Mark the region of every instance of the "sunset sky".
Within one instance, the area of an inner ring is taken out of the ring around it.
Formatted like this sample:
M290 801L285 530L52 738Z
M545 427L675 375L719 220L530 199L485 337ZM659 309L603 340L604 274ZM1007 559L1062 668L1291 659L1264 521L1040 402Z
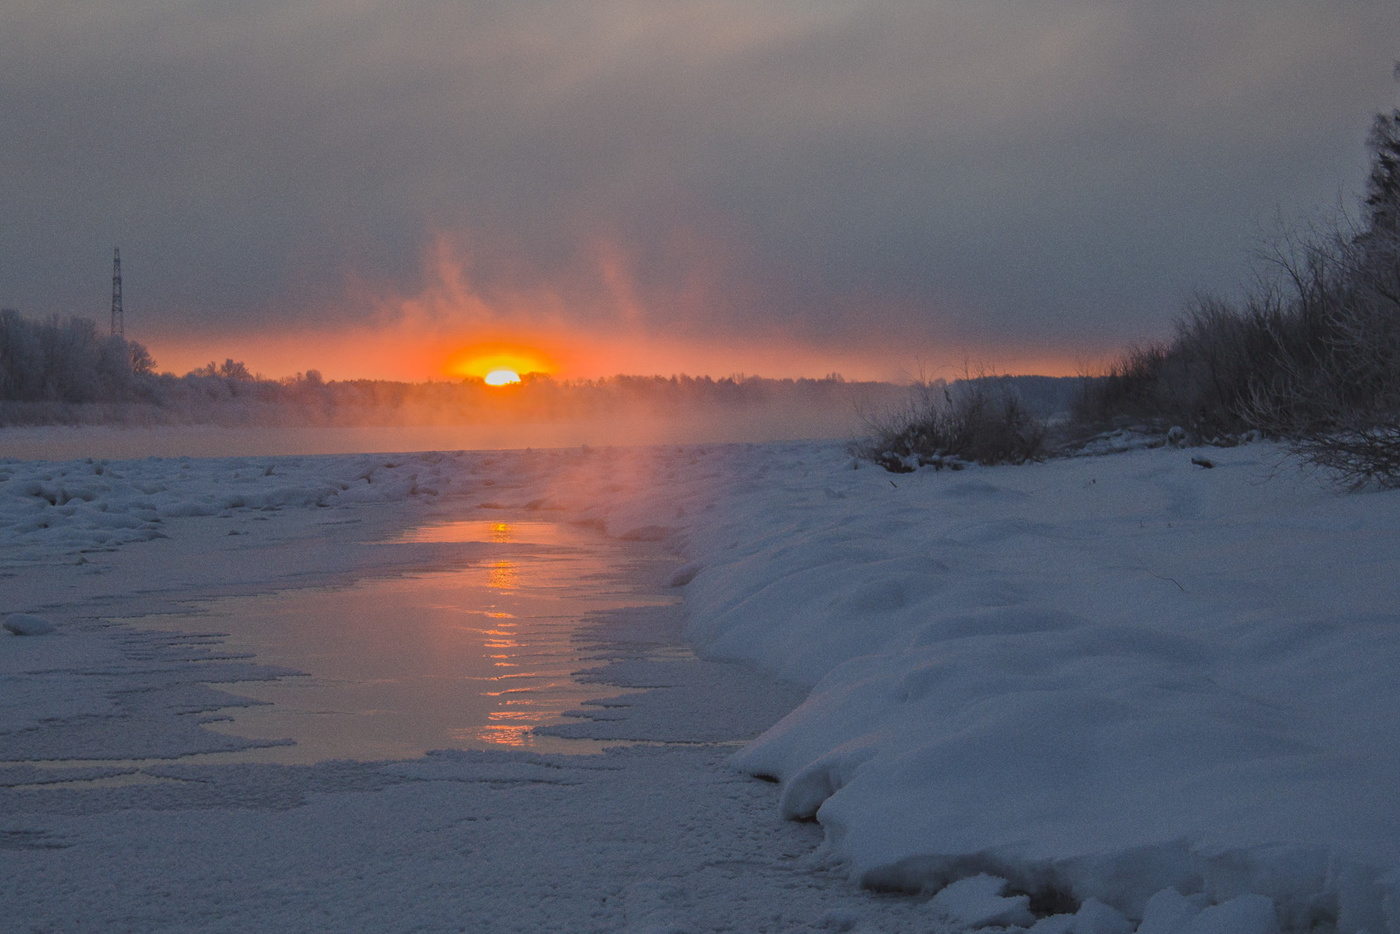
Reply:
M908 0L296 0L5 0L0 14L0 306L107 320L113 246L122 248L127 332L176 373L229 355L272 377L317 367L328 377L449 378L510 361L572 378L631 373L899 378L942 374L965 359L1013 372L1070 373L1131 342L1163 336L1193 291L1231 291L1251 276L1251 252L1280 224L1354 205L1364 179L1370 115L1400 102L1391 72L1400 44L1395 0Z

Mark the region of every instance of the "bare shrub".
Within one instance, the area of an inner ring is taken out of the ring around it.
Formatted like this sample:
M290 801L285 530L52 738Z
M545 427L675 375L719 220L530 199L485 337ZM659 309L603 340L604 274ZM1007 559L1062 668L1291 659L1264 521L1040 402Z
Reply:
M1328 224L1297 229L1280 234L1263 256L1273 273L1237 304L1210 297L1197 298L1182 318L1171 343L1133 349L1104 375L1089 381L1074 414L1083 426L1124 418L1185 426L1199 441L1253 427L1284 440L1304 459L1330 470L1347 484L1400 487L1400 110L1377 116L1368 142L1373 166L1359 219L1340 215Z
M1374 483L1384 489L1400 488L1400 420L1393 419L1387 424L1347 428L1336 426L1324 432L1296 436L1290 439L1290 449L1314 465L1329 471L1343 484L1353 489L1360 489Z
M1346 484L1400 486L1400 232L1361 226L1343 218L1324 228L1314 227L1281 234L1265 257L1277 274L1236 304L1212 297L1197 297L1182 316L1171 343L1133 348L1104 375L1090 380L1073 414L1082 425L1097 425L1123 418L1161 428L1180 424L1196 441L1212 441L1255 428L1285 441L1305 460L1335 472Z
M1072 413L1079 423L1096 426L1122 419L1162 427L1181 426L1199 440L1225 436L1251 428L1248 407L1262 383L1276 382L1281 371L1276 358L1284 317L1275 293L1266 290L1249 297L1241 307L1211 296L1197 296L1179 321L1172 342L1133 347L1104 374L1086 379L1084 390Z
M1105 372L1087 377L1070 411L1075 420L1092 426L1108 422L1118 417L1153 418L1160 414L1156 398L1156 388L1166 361L1167 348L1164 344L1131 345L1124 357L1109 364Z
M895 472L908 472L922 465L961 467L964 462L983 464L1021 463L1041 457L1044 450L1045 424L1028 412L1015 391L996 377L982 371L949 385L942 381L916 384L908 408L870 421L873 437L856 448L856 454Z
M1247 406L1248 418L1265 431L1286 440L1293 451L1309 462L1333 472L1344 484L1357 487L1373 482L1383 487L1400 487L1400 230L1372 226L1358 233L1335 228L1325 241L1315 241L1289 255L1286 266L1299 285L1293 313L1277 327L1273 380L1257 382ZM1300 251L1310 258L1304 267L1295 262Z

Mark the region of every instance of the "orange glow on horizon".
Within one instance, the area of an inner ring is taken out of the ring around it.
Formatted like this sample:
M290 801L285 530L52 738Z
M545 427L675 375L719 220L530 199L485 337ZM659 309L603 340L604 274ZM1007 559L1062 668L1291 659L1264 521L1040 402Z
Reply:
M519 344L496 343L470 345L450 355L444 362L440 374L458 378L474 377L487 378L496 373L511 373L515 378L506 382L518 382L520 374L531 373L554 374L559 368L551 357L540 351ZM491 383L498 386L504 383Z
M478 342L403 327L353 332L302 332L141 338L156 359L159 370L181 375L205 364L230 358L246 363L250 371L273 379L317 369L326 380L372 379L411 382L485 377L495 370L546 374L562 380L597 379L621 374L638 376L707 375L716 378L739 374L777 378L817 378L840 372L847 380L907 383L923 378L953 380L961 376L964 357L1003 375L1073 376L1099 370L1098 359L1114 359L1115 352L1097 349L1074 354L1007 348L913 356L907 349L849 348L834 350L770 340L701 343L621 335L604 338L561 331L523 341Z

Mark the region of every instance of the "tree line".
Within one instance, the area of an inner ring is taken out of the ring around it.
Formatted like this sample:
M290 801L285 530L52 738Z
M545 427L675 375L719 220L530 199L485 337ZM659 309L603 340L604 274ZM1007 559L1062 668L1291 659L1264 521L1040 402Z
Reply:
M94 321L81 318L30 320L8 309L0 314L0 425L69 423L342 425L453 424L584 419L619 413L660 417L772 407L818 407L833 411L849 411L853 404L874 407L888 402L898 390L888 383L848 382L835 373L819 379L771 379L743 376L617 376L593 380L557 380L545 374L525 374L520 385L489 387L481 378L417 383L371 379L327 380L315 369L277 380L254 373L243 361L210 362L181 376L156 372L156 363L142 344L100 334Z

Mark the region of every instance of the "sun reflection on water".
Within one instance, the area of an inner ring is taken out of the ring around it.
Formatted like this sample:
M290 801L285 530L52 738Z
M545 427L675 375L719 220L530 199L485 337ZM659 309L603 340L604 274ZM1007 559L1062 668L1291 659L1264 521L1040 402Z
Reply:
M508 561L499 561L490 565L488 569L488 587L508 593L514 593L519 585L519 568L515 563Z
M531 730L541 722L540 712L531 710L495 710L488 714L488 723L474 729L454 730L452 735L458 740L470 740L514 747L534 746L536 738ZM536 707L538 702L531 700L512 700L505 703Z
M489 725L473 729L452 730L451 734L452 738L467 745L484 742L493 745L522 748L534 745L533 724L511 724Z
M368 577L348 587L313 588L249 597L226 598L197 615L173 614L150 619L151 628L232 633L231 641L267 662L307 672L306 678L246 683L239 691L267 704L236 708L213 729L252 739L297 743L235 754L251 761L313 762L333 758L389 758L414 756L450 745L527 747L540 751L596 750L602 743L536 735L533 728L554 724L584 701L616 690L576 680L573 673L587 664L579 654L578 629L591 614L616 608L673 603L675 595L643 594L631 589L622 562L588 530L530 518L517 521L453 520L422 526L390 540L397 543L469 543L471 550L444 552L443 569L380 578Z
M457 543L484 542L494 544L529 544L545 546L568 546L572 539L568 531L557 523L536 519L494 519L445 520L416 527L402 533L391 541L395 543Z

